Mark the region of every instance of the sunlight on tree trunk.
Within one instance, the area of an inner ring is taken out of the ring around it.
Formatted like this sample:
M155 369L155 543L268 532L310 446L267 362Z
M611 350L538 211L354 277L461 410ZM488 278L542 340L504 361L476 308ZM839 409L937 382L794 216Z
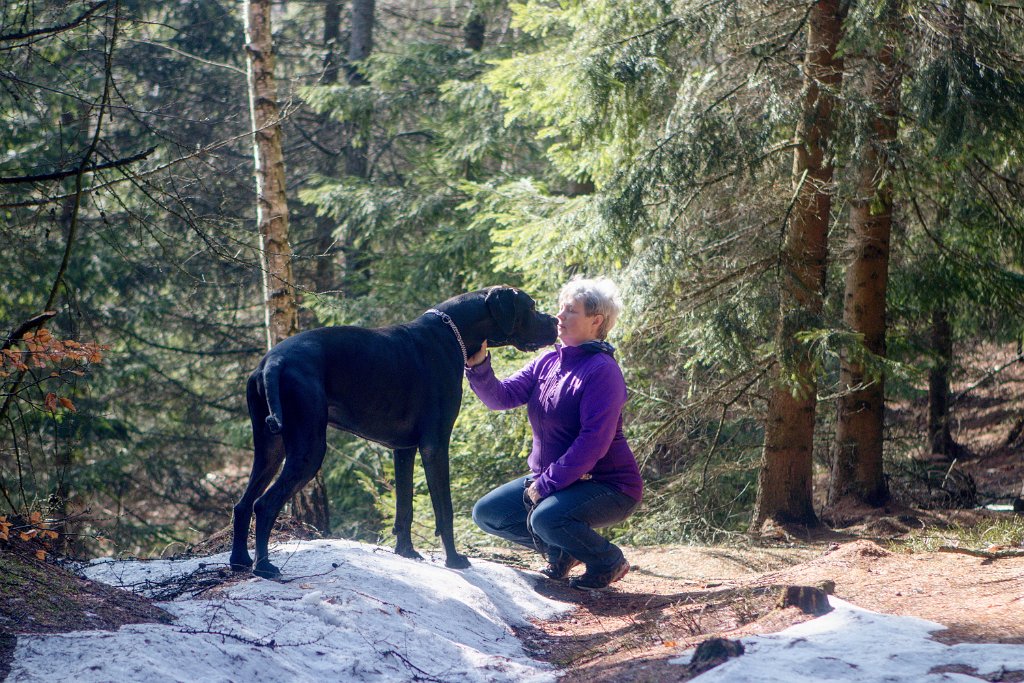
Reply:
M882 358L886 353L886 309L893 199L892 182L894 149L898 127L899 92L902 74L895 57L895 42L901 35L898 19L902 11L898 0L890 0L886 7L885 25L890 34L875 56L868 55L866 87L871 114L856 157L860 160L856 194L851 203L850 216L853 255L846 269L843 316L846 327L862 335L865 351ZM846 350L841 357L840 389L845 392L838 400L835 454L829 486L828 505L833 508L846 501L879 507L889 500L889 492L883 473L884 374L870 371L858 357Z
M245 3L245 20L247 67L257 198L257 221L262 261L268 349L298 331L297 307L292 276L291 250L288 233L288 216L280 118L278 111L270 12L271 4L268 0L250 0Z
M829 147L833 129L832 114L844 67L835 52L841 35L842 17L839 0L822 0L810 10L801 117L796 134L797 145L794 157L795 197L792 216L781 258L780 320L776 340L779 369L769 396L761 467L751 531L757 533L767 522L817 524L812 502L812 462L816 401L816 381L810 360L796 336L799 332L819 326L823 301L833 170Z
M245 19L249 93L257 194L257 220L261 246L268 349L298 331L298 310L293 282L291 248L289 240L288 212L280 117L278 109L271 22L271 2L263 0L251 0L246 3ZM322 477L319 473L308 486L309 491L299 491L293 499L293 516L324 533L329 533L329 513L326 492Z

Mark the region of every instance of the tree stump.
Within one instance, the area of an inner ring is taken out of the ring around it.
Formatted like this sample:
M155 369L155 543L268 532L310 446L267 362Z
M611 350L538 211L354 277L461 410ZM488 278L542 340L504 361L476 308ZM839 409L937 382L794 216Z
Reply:
M742 642L717 637L713 637L702 642L698 645L688 666L689 673L696 676L705 672L725 662L730 658L740 656L745 652Z
M796 607L804 613L819 616L827 613L833 609L828 602L826 591L822 588L806 586L784 586L781 591L777 605L779 608Z

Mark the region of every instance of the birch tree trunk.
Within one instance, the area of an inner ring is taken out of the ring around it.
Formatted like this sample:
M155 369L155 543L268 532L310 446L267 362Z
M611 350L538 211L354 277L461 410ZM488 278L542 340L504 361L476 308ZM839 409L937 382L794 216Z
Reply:
M280 121L277 98L269 0L246 0L244 9L249 99L252 130L257 200L257 221L263 270L263 285L268 349L298 331L297 309L292 276L292 262L288 231L288 214Z
M375 0L353 0L351 15L351 27L346 76L348 84L352 86L366 85L367 81L363 74L356 68L355 64L363 61L371 54L373 46L373 37ZM350 142L347 149L346 160L346 174L363 178L367 177L368 172L367 147L365 140L360 140L360 132L364 138L367 131L360 131L352 127L350 131Z
M898 19L901 11L898 0L887 2L884 29L890 34L877 54L869 58L866 86L872 113L857 156L860 160L856 195L851 202L852 258L847 266L844 297L844 323L849 329L862 335L866 351L884 358L886 351L886 307L893 200L891 178L893 167L893 146L896 141L900 98L901 72L896 62L894 41L899 35ZM881 506L890 498L883 471L884 375L869 373L862 362L846 351L841 357L840 386L845 393L839 398L834 459L829 486L828 505L833 509L845 502Z
M780 318L776 339L779 368L769 396L761 467L751 531L756 533L768 522L814 525L818 522L812 503L812 461L817 387L811 364L795 335L818 324L822 312L833 174L829 148L833 129L832 114L842 77L842 61L836 55L843 19L839 0L818 0L810 11L802 100L802 118L797 127L793 174L798 184L791 220L782 252Z
M257 196L257 220L263 269L264 301L268 349L298 331L298 310L292 273L292 259L289 238L288 212L280 119L277 101L277 88L274 73L275 62L272 38L271 5L270 0L247 0L245 4L245 22L248 82ZM296 494L292 506L293 516L323 533L329 533L329 516L328 501L322 476L319 472L310 485Z

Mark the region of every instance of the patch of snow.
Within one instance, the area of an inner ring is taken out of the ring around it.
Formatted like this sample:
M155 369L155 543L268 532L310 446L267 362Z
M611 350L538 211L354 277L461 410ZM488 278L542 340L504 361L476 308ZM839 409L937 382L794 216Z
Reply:
M952 682L977 683L980 677L1002 671L1024 671L1024 645L960 644L949 646L933 640L929 635L946 627L937 623L913 617L885 615L862 609L835 597L828 597L834 610L819 618L796 625L774 634L741 638L746 652L693 679L700 683L776 683L782 679L790 683L848 682L865 683L948 683ZM952 665L975 671L975 675L935 671ZM670 661L676 664L690 664L691 652Z
M383 681L426 680L478 682L491 681L555 681L555 673L549 665L529 659L510 626L526 625L528 618L551 619L571 608L541 596L532 588L536 579L508 567L477 559L469 570L454 571L434 562L413 561L394 555L391 550L343 540L291 542L272 550L275 562L281 566L288 583L251 578L208 597L177 599L160 605L177 618L172 625L142 624L125 626L115 632L93 631L19 637L9 680L24 682L67 680L83 683L114 681ZM227 553L202 559L135 561L96 560L83 571L89 578L122 587L142 587L227 562Z

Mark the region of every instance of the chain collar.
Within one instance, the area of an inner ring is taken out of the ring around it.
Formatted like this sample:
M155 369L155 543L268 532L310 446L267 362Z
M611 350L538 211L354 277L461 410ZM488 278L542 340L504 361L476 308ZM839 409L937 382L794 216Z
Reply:
M454 333L463 357L464 365L468 364L468 357L466 347L457 326L449 315L437 309L432 308L426 312L439 316L443 322L449 326Z

